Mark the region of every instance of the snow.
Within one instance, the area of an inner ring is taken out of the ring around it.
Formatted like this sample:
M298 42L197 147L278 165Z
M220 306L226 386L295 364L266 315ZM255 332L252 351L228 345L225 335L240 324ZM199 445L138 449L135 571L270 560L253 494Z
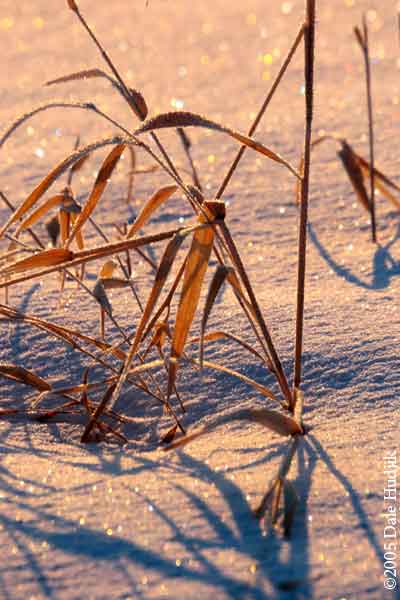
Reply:
M162 453L158 441L172 424L159 406L130 391L123 397L135 422L128 428L130 444L123 448L105 444L79 444L83 422L58 420L37 424L21 416L0 420L0 551L0 597L9 599L36 598L78 598L287 599L392 598L383 586L384 455L397 446L400 318L398 309L400 262L398 213L378 195L377 208L379 246L371 245L367 218L352 192L331 141L313 151L307 274L304 364L305 421L309 427L291 476L302 499L290 541L263 529L252 514L275 472L286 443L257 425L230 421L176 453ZM143 92L152 113L179 108L203 114L246 132L296 33L303 15L303 2L161 2L96 2L80 1L81 9L130 85ZM362 58L351 30L368 10L372 50L377 165L398 183L399 53L393 2L334 1L320 4L317 28L315 136L323 131L340 133L363 157L368 157L366 105ZM0 22L3 71L0 107L2 130L23 112L53 99L93 102L133 128L132 115L104 80L69 83L61 87L42 87L43 82L83 68L103 67L102 60L65 3L3 1ZM226 193L228 223L245 262L287 373L292 374L295 313L297 224L293 177L282 168L247 151ZM85 144L114 133L111 126L96 116L76 110L58 109L40 114L22 126L2 149L2 189L17 206L53 166L72 151L77 133ZM0 361L20 364L59 384L79 383L89 360L35 328L2 320ZM11 307L98 336L99 313L93 299L69 281L60 305L57 274L9 289ZM220 419L245 406L263 406L266 401L253 390L227 376L207 371L201 377L184 370L179 383L188 412L184 420L189 429ZM255 137L297 166L303 137L302 51L298 52ZM192 151L208 195L213 197L238 148L234 141L219 134L191 128ZM124 201L128 158L117 169L94 217L111 236L114 222L123 223L131 214ZM273 387L273 378L237 345L218 342L206 346L206 356ZM225 290L211 315L210 328L223 328L254 342L232 292ZM148 227L154 232L190 221L191 212L178 195ZM133 332L138 310L125 290L114 290L111 299L116 320ZM158 188L171 182L161 173L136 176L134 211ZM74 193L84 202L105 152L96 154L73 182ZM23 405L30 392L3 379L0 383L0 408ZM134 268L142 300L150 288L149 267L138 263ZM161 138L181 166L186 160L172 133L162 132ZM93 288L98 271L89 265L86 283ZM145 154L137 153L140 166L151 164ZM110 323L106 324L109 338L118 339ZM2 206L1 223L10 215ZM99 243L92 232L88 243Z

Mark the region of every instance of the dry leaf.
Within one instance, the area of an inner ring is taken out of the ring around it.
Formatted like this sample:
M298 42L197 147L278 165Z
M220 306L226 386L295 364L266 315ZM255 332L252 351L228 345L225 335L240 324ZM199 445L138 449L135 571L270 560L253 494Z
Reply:
M30 371L22 367L9 364L0 363L0 375L5 377L33 387L41 391L46 391L51 390L51 385L46 381L42 378Z
M170 185L172 186L167 186L160 189L148 200L143 208L128 231L127 238L133 237L146 223L154 212L167 200L171 197L178 188L174 185Z

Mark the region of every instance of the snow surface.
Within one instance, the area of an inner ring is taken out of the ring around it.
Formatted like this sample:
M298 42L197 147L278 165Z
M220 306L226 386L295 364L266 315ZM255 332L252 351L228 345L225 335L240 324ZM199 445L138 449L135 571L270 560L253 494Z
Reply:
M331 141L313 152L307 279L304 363L305 420L310 427L292 475L302 500L290 542L264 531L252 514L278 464L285 444L256 425L231 422L174 454L162 454L157 443L171 424L158 406L132 394L129 411L135 421L129 432L131 443L122 449L106 445L79 445L82 423L57 421L39 425L20 417L0 420L0 502L0 598L121 599L135 598L224 599L369 599L393 597L383 589L383 456L396 447L400 382L399 347L400 234L398 213L378 196L379 247L371 245L368 220L354 197ZM152 114L178 108L198 112L243 131L247 130L302 20L303 2L222 1L175 2L82 2L80 7L131 86L143 91ZM325 131L343 134L361 155L369 157L362 58L351 30L367 9L371 29L377 165L398 182L399 60L394 2L334 1L319 4L316 68L315 136ZM0 18L2 69L0 112L3 130L21 113L52 99L91 101L133 127L131 114L103 80L70 83L58 88L41 86L45 81L83 68L104 67L98 54L64 2L2 0ZM292 373L295 306L297 218L293 179L282 167L247 152L224 198L229 202L227 219L247 266L287 373ZM2 149L2 190L18 205L42 177L72 150L77 133L85 144L113 133L112 128L97 117L74 109L42 113L23 126ZM17 363L62 384L79 383L88 360L32 327L1 321L0 361ZM36 280L10 290L10 304L19 310L98 335L98 310L90 297L69 282L60 306L56 274L43 282ZM303 134L302 54L300 50L255 137L298 165ZM202 379L183 373L179 384L189 412L184 421L189 428L221 418L238 408L265 404L253 390L227 377L206 371ZM209 196L213 197L238 148L223 135L190 129L194 155ZM124 201L127 160L122 161L95 215L108 234L131 215ZM215 343L208 345L206 356L273 386L272 378L236 345ZM232 294L226 289L212 315L211 324L253 340ZM116 320L131 331L137 321L137 308L126 291L117 290L111 297ZM180 198L152 221L152 232L177 225L179 216L189 223L190 211ZM167 181L165 174L137 176L134 209ZM84 202L103 152L91 159L74 182L74 192ZM23 405L22 387L0 380L0 408ZM160 136L182 166L187 164L175 137L168 132ZM135 264L137 283L143 297L149 288L149 268ZM94 284L96 267L88 267L88 285ZM149 165L149 158L139 153L139 164ZM107 324L109 339L118 339L115 331ZM9 214L1 207L2 223Z

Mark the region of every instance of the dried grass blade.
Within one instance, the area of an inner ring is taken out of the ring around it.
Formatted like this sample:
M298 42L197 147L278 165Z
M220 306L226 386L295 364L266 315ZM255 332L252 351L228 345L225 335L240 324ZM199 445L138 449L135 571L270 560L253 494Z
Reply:
M400 210L400 200L394 196L390 190L389 191L385 184L400 192L400 188L393 182L382 173L376 169L374 171L375 174L374 181L375 188L379 190L384 197L393 203L396 208ZM370 166L368 162L361 158L362 157L357 156L361 169L366 176L370 176Z
M104 161L97 176L93 189L86 203L82 209L77 219L67 242L66 247L69 247L74 238L81 229L96 207L98 202L104 191L109 179L111 176L125 148L125 144L119 144L110 152Z
M147 222L153 213L167 200L177 191L178 187L174 185L168 186L159 189L147 202L128 231L127 238L133 237Z
M244 412L243 418L260 424L283 436L302 434L303 432L301 428L295 419L287 415L265 408L260 409L249 409Z
M114 145L122 142L121 136L117 136L95 143L73 153L65 159L54 168L46 176L14 212L0 230L0 239L10 226L22 217L25 213L29 211L44 194L55 181L69 168L84 156L101 147L108 145Z
M79 80L95 78L99 78L100 77L105 78L110 81L115 85L116 83L110 76L100 69L96 68L91 69L87 69L72 73L46 82L45 85L48 86L56 84Z
M363 174L358 162L355 154L351 147L346 142L342 142L342 147L338 154L347 173L357 197L361 204L370 215L371 213L371 209L368 194L365 187Z
M139 91L132 88L128 88L129 95L126 98L131 108L135 114L141 121L145 120L148 114L148 108L145 100L143 96Z
M0 376L13 380L17 381L35 388L41 391L48 391L52 389L52 387L48 382L31 371L19 366L8 364L0 363Z
M60 269L74 267L89 262L124 252L127 250L162 241L173 237L179 230L176 229L165 232L124 241L111 243L91 250L85 250L78 252L63 250L69 253L69 258L64 262L58 266L52 266L40 271L21 277L11 280L6 283L0 283L0 289L12 285L38 277L42 277ZM0 274L4 273L0 270ZM51 252L49 250L44 252Z
M22 259L6 267L0 271L0 275L9 275L35 269L57 265L73 259L73 252L63 248L52 248L38 253L33 256Z
M95 345L98 348L103 351L109 351L119 359L123 361L126 359L126 354L118 348L114 348L108 344L104 342L91 337L84 334L79 331L68 329L37 317L31 316L6 306L0 304L0 312L8 318L11 319L25 322L54 335L60 338L75 348L75 344L74 337L87 343Z
M15 235L18 236L20 232L30 227L34 224L44 215L50 210L55 207L59 206L64 200L64 193L60 194L57 194L46 201L38 208L26 219L19 225L16 231Z
M229 273L230 269L224 265L219 265L210 284L203 315L201 324L200 343L200 352L199 356L200 368L203 369L204 343L204 337L207 323L214 303L219 292Z
M130 353L135 354L140 344L144 331L160 295L167 279L178 252L186 236L179 232L168 244L165 250L155 277L155 280L149 297L140 322L137 329Z
M113 382L108 388L105 393L100 403L95 410L92 415L82 435L81 440L82 443L87 443L90 438L90 434L98 419L106 408L112 397L114 390L116 386L116 382Z
M268 352L267 356L271 363L270 368L275 374L279 383L282 393L290 407L293 401L292 394L281 362L272 339L248 276L237 248L228 228L223 221L219 225L230 254L233 263L239 274L250 300L252 308L252 313L262 333L264 339L267 346Z
M396 183L375 167L374 170L375 177L376 177L382 180L382 182L396 190L400 192L400 187ZM354 153L362 168L368 170L368 173L371 168L369 163L362 157L354 152Z
M182 438L174 442L163 450L166 451L181 448L196 439L212 431L220 425L238 420L255 422L261 425L279 435L286 437L302 433L302 431L296 421L291 417L270 409L265 408L261 409L241 409L226 416L211 424L206 426L200 430Z
M247 136L202 116L197 114L183 111L176 111L178 112L163 113L147 121L135 131L135 135L139 135L143 133L165 128L173 128L193 126L205 128L227 134L242 144L266 156L272 160L286 166L297 178L301 177L294 167L278 154L255 140Z
M171 347L171 358L169 367L168 382L168 397L170 397L175 383L177 368L177 361L182 355L187 337L196 311L204 278L208 265L214 239L214 229L210 226L207 226L195 232L193 238L186 262L181 295L177 312Z
M134 178L136 166L136 154L134 149L132 146L128 146L129 153L130 159L130 169L128 177L128 181L126 201L128 205L132 199L133 188L134 182Z

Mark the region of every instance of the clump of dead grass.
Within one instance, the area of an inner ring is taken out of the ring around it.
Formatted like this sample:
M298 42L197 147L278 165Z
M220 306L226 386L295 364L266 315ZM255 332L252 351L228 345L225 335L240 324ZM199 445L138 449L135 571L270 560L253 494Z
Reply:
M75 108L93 113L115 127L117 135L82 147L78 141L73 152L52 169L16 209L5 195L0 195L12 213L0 230L0 238L9 239L9 246L0 260L0 287L6 291L5 303L0 305L2 319L26 324L58 338L81 354L86 359L80 382L67 387L51 383L23 365L0 364L0 375L33 390L26 413L42 422L67 412L83 415L85 419L81 440L86 442L112 438L127 443L122 427L130 418L124 411L130 395L122 396L128 386L133 386L160 405L171 422L162 440L168 450L182 447L230 419L255 422L288 440L281 464L255 513L273 526L281 520L284 533L289 535L298 497L289 475L293 458L307 428L303 423L302 362L309 183L312 148L328 138L340 144L339 156L362 205L371 215L375 238L374 191L376 187L399 208L400 204L392 192L400 188L374 166L372 136L370 163L360 157L344 139L327 135L312 142L314 72L315 0L306 0L306 14L275 80L247 135L195 113L179 111L148 117L149 110L142 93L127 86L108 54L89 26L75 1L68 0L68 4L99 51L109 72L94 67L48 81L48 86L94 78L106 78L142 123L133 131L91 103L51 103L32 110L13 123L0 140L0 148L21 125L38 113L55 108ZM298 273L294 367L294 381L290 383L234 237L225 220L226 210L223 195L244 153L249 150L277 163L296 180L299 208ZM256 130L296 51L303 41L304 45L305 83L305 133L301 164L298 170L286 159L254 138ZM208 369L222 372L251 387L269 403L263 408L240 409L223 419L189 433L184 425L185 403L179 391L179 373L183 365L199 370ZM88 294L99 310L99 335L88 336L76 330L13 309L8 303L8 289L39 277L43 282L52 273L59 273L61 296L67 278L73 280ZM126 202L132 201L134 177L140 173L150 175L155 169L162 170L171 181L168 185L154 191L132 223L117 227L117 239L110 239L94 219L94 210L100 206L108 184L123 153L129 153L130 158ZM240 144L240 148L214 199L206 199L192 155L191 141L186 131L187 127L202 127L230 137ZM229 339L263 366L275 379L277 392L238 371L206 359L207 344ZM230 287L259 347L229 331L208 329L209 317L224 284ZM147 231L152 217L178 192L183 195L194 214L191 224L154 233ZM77 202L72 185L74 175L95 152L110 146L87 200L82 206ZM114 315L109 290L121 288L132 294L139 315L131 332L120 325ZM184 174L157 135L165 128L176 130L188 163L192 181L187 184ZM133 251L150 265L155 275L144 303L133 274ZM55 210L58 214L46 222L50 245L39 237L33 228ZM364 53L369 78L368 31L364 22L363 34L356 28L356 34ZM211 275L204 310L200 311L200 300L210 269L211 257L215 258L218 266ZM90 225L102 239L102 245L86 248L85 237ZM85 278L85 266L96 262L97 276L94 286L88 287ZM158 263L148 256L146 249L151 245L165 243ZM141 170L137 165L137 151L145 153L152 160L152 166ZM48 198L46 193L66 173L67 185ZM200 337L191 337L193 322L201 311ZM108 342L107 322L112 323L120 341ZM191 351L194 343L200 348L197 359ZM95 369L101 368L102 377L91 378ZM13 414L20 409L12 407L1 414ZM370 197L365 186L367 177L371 183ZM372 108L369 102L370 128L372 133ZM47 407L48 399L53 399L52 408Z

